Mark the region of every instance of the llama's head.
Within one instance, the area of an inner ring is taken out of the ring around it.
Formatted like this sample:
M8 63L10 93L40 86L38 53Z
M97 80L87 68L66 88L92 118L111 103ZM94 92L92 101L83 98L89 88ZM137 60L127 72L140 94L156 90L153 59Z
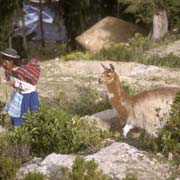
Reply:
M98 79L100 85L101 84L108 84L112 83L115 78L116 74L114 70L115 70L114 66L111 64L110 63L110 68L107 67L102 64L101 64L104 70L104 71L100 76L99 81Z

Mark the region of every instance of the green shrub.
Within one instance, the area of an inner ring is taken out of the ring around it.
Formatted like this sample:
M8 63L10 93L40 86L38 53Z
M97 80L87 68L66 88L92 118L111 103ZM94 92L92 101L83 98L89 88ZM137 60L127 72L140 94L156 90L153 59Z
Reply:
M77 152L88 148L94 151L96 148L103 139L107 137L112 136L110 133L103 131L95 127L95 125L84 120L80 120L78 116L73 116L73 117L69 115L65 112L59 109L49 108L42 108L37 112L25 114L26 124L17 129L17 131L23 128L24 136L29 135L28 142L31 146L30 150L33 155L40 156L42 157L53 152L62 153L66 153Z
M129 46L123 43L119 43L117 44L116 44L109 48L103 49L98 53L93 56L94 59L101 60L105 60L122 61L131 61L136 55L133 51L133 55Z
M125 90L127 94L132 95L136 94L141 91L139 90L141 89L135 88L137 87L129 86L126 82L122 82L123 86L123 87Z
M33 172L31 172L27 174L26 175L23 180L45 180L45 176L41 173Z
M74 162L72 167L72 171L70 172L71 171L67 168L61 168L62 176L61 180L108 180L109 178L107 174L104 174L102 170L98 170L98 165L95 161L94 159L89 161L85 161L85 159L83 157L77 156Z
M128 175L130 174L126 175L126 177L121 180L139 180L133 175Z
M68 61L69 60L90 60L92 55L88 53L84 52L86 53L78 51L77 51L73 52L72 52L66 55L62 56L60 56L60 60Z
M167 56L161 57L157 55L152 56L146 59L144 59L140 61L138 61L147 65L151 65L162 66L172 67L179 68L180 66L180 57L175 55L172 53L168 54Z
M4 103L0 102L0 124L1 126L4 125L5 118L4 115L3 111L4 105Z
M4 126L5 122L6 116L4 113L4 109L3 111L5 105L6 104L0 101L0 125L3 126Z
M58 152L60 147L60 143L62 143L62 139L65 134L63 136L63 131L66 126L66 121L67 123L70 119L69 115L64 112L60 110L56 110L51 108L45 109L47 108L41 108L38 112L32 113L34 114L29 113L25 115L26 122L25 126L21 128L24 128L26 132L25 132L30 138L31 149L31 153L38 156L44 156L54 151L54 152Z
M15 180L16 178L16 173L18 169L19 167L20 169L21 163L19 160L13 159L10 157L2 157L4 158L0 158L0 179L3 180Z
M174 99L170 114L170 117L164 127L158 130L158 138L149 137L149 136L142 135L143 139L141 139L146 147L147 148L156 152L161 152L167 156L168 156L169 153L172 153L174 158L173 159L175 163L180 164L180 121L180 92L179 92ZM167 120L167 117L163 117L166 118Z
M7 151L8 151L7 146L8 144L9 146L8 132L4 131L6 132L1 132L0 135L0 157L7 156L8 156Z
M178 93L177 93L172 106L171 112L171 116L169 120L167 122L164 128L160 129L159 132L159 136L157 140L157 142L160 146L160 150L165 154L168 155L169 151L170 152L174 155L174 159L179 165L180 163L180 92Z
M8 137L9 135L9 141L10 141L9 145L13 148L13 152L12 156L15 158L21 159L22 162L25 162L29 160L30 158L30 146L31 148L30 140L30 136L26 133L26 129L24 128L19 127L15 127L11 132L10 130Z
M150 49L153 45L153 44L148 36L144 37L142 34L136 33L134 37L129 40L129 45L132 50L136 50L140 53L144 53L145 51Z
M138 61L142 59L142 53L143 53L151 47L152 47L152 43L149 38L150 37L143 37L143 35L137 33L134 37L130 39L128 44L122 43L115 44L109 48L104 49L102 50L98 53L93 56L94 59L103 60L123 61L127 61L125 62L132 61Z
M22 161L20 162L25 162L29 160L30 158L30 150L29 137L22 128L17 128L15 129L10 131L6 131L2 133L0 133L0 157L8 157L6 156L12 157L16 159L20 159Z

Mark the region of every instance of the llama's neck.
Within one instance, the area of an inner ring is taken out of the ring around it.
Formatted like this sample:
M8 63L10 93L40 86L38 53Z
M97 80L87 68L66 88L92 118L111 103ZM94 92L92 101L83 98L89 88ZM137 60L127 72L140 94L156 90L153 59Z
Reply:
M117 75L116 75L113 81L109 84L107 84L107 88L110 95L111 95L110 99L111 97L111 102L113 107L114 107L124 120L126 120L126 119L128 115L128 105L129 97L126 92L125 92Z
M114 98L112 99L117 99L119 102L119 99L122 103L122 101L126 101L128 99L128 95L127 94L124 90L119 79L117 75L116 75L113 81L109 84L107 84L107 88L109 93L113 95Z

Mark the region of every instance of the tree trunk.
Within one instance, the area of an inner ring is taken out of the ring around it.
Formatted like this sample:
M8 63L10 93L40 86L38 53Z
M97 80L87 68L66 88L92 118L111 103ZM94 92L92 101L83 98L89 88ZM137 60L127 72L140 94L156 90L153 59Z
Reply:
M40 12L39 19L40 23L41 37L41 42L42 48L44 51L45 46L44 33L43 25L42 12L42 0L40 0Z
M158 13L153 15L153 26L151 36L152 41L156 42L160 40L168 31L168 22L167 15L165 10L159 10L159 12Z
M23 14L22 17L23 15L22 22L22 28L23 34L22 32L23 36L23 47L26 55L27 51L27 43L26 30L25 20Z
M8 40L9 48L12 48L12 36L10 36Z

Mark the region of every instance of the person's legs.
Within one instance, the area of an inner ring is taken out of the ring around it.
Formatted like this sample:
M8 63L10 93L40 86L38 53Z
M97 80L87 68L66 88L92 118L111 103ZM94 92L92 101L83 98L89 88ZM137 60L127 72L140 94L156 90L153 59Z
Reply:
M23 98L21 108L21 116L18 118L12 118L12 124L16 126L20 125L25 123L25 120L22 118L25 113L28 112L29 109L31 113L32 112L35 111L39 109L39 103L37 91L34 92L32 92L27 94L23 94Z
M24 114L25 113L28 111L30 99L30 94L29 93L27 94L23 94L23 97L21 107L21 116L18 118L12 118L14 117L11 118L12 122L12 125L16 126L21 125L25 123L25 121L22 117Z
M13 126L17 126L21 125L25 123L25 121L22 117L18 118L12 118L14 117L11 118L12 124Z
M33 92L32 91L31 95L29 107L31 112L36 111L39 109L39 102L38 95L37 91Z

